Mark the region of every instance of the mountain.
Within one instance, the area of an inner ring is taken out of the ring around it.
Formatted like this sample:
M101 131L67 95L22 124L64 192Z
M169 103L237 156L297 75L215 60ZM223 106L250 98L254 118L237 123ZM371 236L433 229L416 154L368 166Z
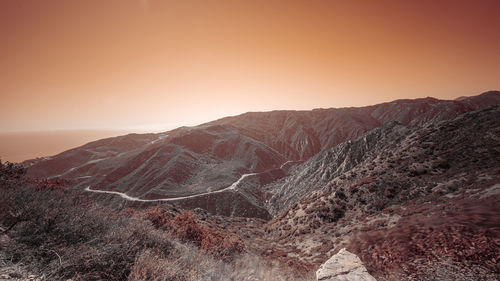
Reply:
M37 177L62 177L75 180L81 186L89 186L96 190L105 190L125 193L131 197L152 200L163 198L182 197L219 190L229 187L244 175L254 172L263 172L280 166L285 160L281 155L264 144L240 134L235 127L217 125L204 125L194 128L183 127L166 133L158 134L131 135L101 140L64 152L54 157L27 162L29 175ZM218 213L269 218L269 214L251 194L245 197L228 190L228 192L212 194L182 200L185 206L201 207ZM214 206L214 202L227 202L228 198L235 202L241 202L240 206L246 206L236 211L230 208Z
M158 134L135 134L99 140L54 156L26 161L22 163L28 168L28 175L34 177L60 177L73 180L79 188L89 187L89 191L109 191L142 204L169 201L191 208L200 207L217 214L240 216L254 216L267 219L289 206L305 194L340 174L349 170L366 157L374 147L385 147L386 127L402 125L420 126L428 123L451 119L461 114L492 105L500 105L500 92L493 91L460 100L447 101L430 98L411 100L401 100L359 108L345 108L317 109L310 111L288 111L254 112L221 119L193 127L184 127ZM367 143L344 143L355 139L376 128L382 131L367 135ZM339 155L352 150L353 154L340 161ZM238 208L227 207L228 200L234 203ZM118 195L111 203L122 200ZM333 159L339 163L330 165Z
M281 253L273 258L294 258L310 264L314 269L342 248L346 248L361 258L370 273L378 280L497 280L499 270L498 261L500 229L500 208L497 203L500 198L500 106L492 106L480 110L460 115L454 119L427 123L420 127L408 127L395 123L391 123L370 132L358 139L341 145L302 164L301 176L296 173L295 179L321 178L321 173L311 165L329 166L329 169L319 168L323 172L332 171L333 176L312 191L308 192L266 224L264 239L273 251L261 250L271 256ZM328 153L336 156L328 159Z
M69 189L51 187L56 192L75 192L88 195L101 204L110 206L129 216L148 220L159 230L171 227L177 222L186 231L195 225L211 238L212 243L219 243L223 233L234 235L244 251L275 264L287 265L305 276L317 270L317 278L341 279L350 275L383 280L494 280L499 279L500 197L500 92L491 91L476 96L447 101L430 98L397 101L359 108L321 109L309 111L292 111L254 112L221 119L193 127L184 127L158 134L134 134L96 141L51 157L23 162L30 177L53 178L48 180L27 179L50 187L52 182L63 183L59 178L65 178L72 182ZM63 201L45 197L44 204L58 202ZM86 202L86 196L78 196L73 202ZM38 203L36 195L30 201Z
M395 121L391 121L364 134L358 139L342 143L330 149L321 151L305 162L292 167L288 172L288 176L275 181L264 187L272 196L266 204L271 213L276 214L289 206L307 193L321 187L334 178L350 170L367 158L374 155L379 151L390 146L393 142L405 136L418 127L409 127L402 125Z

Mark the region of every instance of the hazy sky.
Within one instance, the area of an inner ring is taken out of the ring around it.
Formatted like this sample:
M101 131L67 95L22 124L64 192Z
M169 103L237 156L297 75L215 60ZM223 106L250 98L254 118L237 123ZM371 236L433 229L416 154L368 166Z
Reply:
M0 131L12 131L85 128L155 130L205 122L216 118L245 112L279 109L304 109L367 105L395 99L432 96L447 99L500 88L500 1L419 0L369 1L288 1L254 0L250 1L128 0L0 0Z

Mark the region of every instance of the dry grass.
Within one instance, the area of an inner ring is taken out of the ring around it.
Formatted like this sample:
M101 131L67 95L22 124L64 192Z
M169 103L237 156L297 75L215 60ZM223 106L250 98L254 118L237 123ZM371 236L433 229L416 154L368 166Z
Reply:
M160 206L146 211L146 218L151 221L156 228L168 230L172 233L179 239L184 242L192 243L204 252L224 261L231 261L235 255L238 255L244 252L244 243L238 235L232 233L219 231L214 229L209 229L199 224L196 220L194 214L190 211L186 211L179 214L172 218L165 214Z
M267 262L256 256L247 254L238 257L230 263L226 263L216 259L202 255L193 249L181 248L182 254L174 255L176 259L164 257L157 253L149 251L142 253L136 261L128 280L130 281L151 280L160 280L213 281L235 280L248 281L260 280L279 281L299 281L315 280L313 274L298 274L294 271L283 267L277 264Z
M95 204L83 193L62 182L38 181L23 181L18 178L23 174L12 170L14 166L7 167L0 163L2 172L0 189L0 227L2 237L7 238L0 241L0 252L10 264L22 266L27 272L43 276L48 280L191 280L309 280L303 276L297 279L295 273L290 269L265 261L258 257L243 253L243 241L234 234L210 230L196 221L192 213L186 211L171 218L157 208L146 212L125 210L117 211Z

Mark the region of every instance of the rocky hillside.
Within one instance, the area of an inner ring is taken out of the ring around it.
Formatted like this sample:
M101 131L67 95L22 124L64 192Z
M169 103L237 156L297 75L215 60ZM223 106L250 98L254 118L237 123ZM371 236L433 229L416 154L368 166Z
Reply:
M306 195L279 214L266 225L267 241L274 251L263 250L269 254L282 253L281 258L294 258L317 267L342 248L346 248L361 258L370 273L378 280L498 280L500 269L498 265L500 249L498 242L500 237L500 209L497 203L500 198L500 106L495 106L461 115L451 120L428 123L419 128L389 124L370 133L355 141L336 147L331 153L344 151L351 156L352 152L344 149L349 145L357 147L364 156L346 172L334 174L333 179ZM344 159L353 159L344 155L331 158L331 170L343 169ZM372 144L370 136L384 131L384 145ZM320 165L327 165L324 157L318 157ZM361 148L364 143L371 147L368 152ZM317 171L311 167L304 166L306 170Z
M107 227L109 212L116 210L127 224L112 230L101 239L118 239L118 245L127 245L130 240L112 237L124 229L135 229L138 224L129 220L129 214L140 220L139 230L149 235L157 230L172 235L169 239L195 244L203 253L230 249L256 257L261 262L293 269L291 275L305 274L301 280L310 280L312 271L325 280L338 280L350 275L371 280L500 280L500 209L497 203L500 199L500 92L488 92L481 95L453 101L443 101L430 98L398 101L360 108L324 109L309 111L281 111L245 114L221 119L195 127L185 127L159 134L130 135L96 141L49 158L31 160L24 163L30 177L51 178L47 182L68 180L71 188L55 189L63 195L55 201L50 191L45 198L31 193L32 189L44 191L36 185L15 200L3 193L5 202L25 212L34 225L50 225L45 228L31 227L12 211L0 212L6 216L5 227L14 216L19 222L13 225L18 252L26 253L25 233L38 236L37 229L46 229L48 237L56 237L61 232L52 230L52 220L68 233L85 233L87 241L79 240L74 252L62 253L67 257L87 251L95 239L92 231L79 231L87 224L71 223L86 213L83 205L65 202L65 193L74 194L74 199L100 203L93 208L104 206L105 211L89 217L89 221L99 221L99 227ZM75 264L85 264L78 260L66 265L54 255L45 254L52 242L37 238L40 244L28 245L39 252L38 259L47 259L55 272ZM141 254L134 247L125 262L133 273ZM34 208L42 203L44 211L34 212L24 207L27 197ZM114 254L97 262L102 265L122 254ZM147 267L156 265L156 254L147 263ZM99 251L103 246L99 244L91 250ZM51 206L64 203L65 209ZM166 253L160 253L167 265ZM28 178L27 183L39 181ZM78 218L64 219L74 215Z
M132 197L151 200L162 198L183 197L195 194L208 193L230 187L246 174L253 172L265 173L270 170L279 168L286 159L271 148L239 133L238 129L228 126L204 125L193 128L180 128L170 132L161 134L131 135L97 141L62 153L53 157L26 162L30 176L39 177L60 177L75 180L81 188L89 186L98 190L111 190L124 193ZM261 205L261 199L254 199L252 194L242 196L233 192L226 192L226 194L209 194L192 199L184 200L185 206L202 207L214 212L230 215L269 217L267 211ZM230 197L232 202L240 202L235 206L246 207L235 211L229 207L220 208L218 202L226 202ZM239 185L244 185L249 179Z
M446 101L430 98L411 100L400 100L361 108L320 109L309 111L281 111L248 113L219 120L193 127L184 127L158 134L134 134L96 141L54 156L27 161L23 164L28 168L28 176L71 179L82 189L89 187L94 190L119 192L123 196L110 200L116 205L126 197L143 203L166 199L190 208L200 207L218 214L269 218L290 205L303 195L312 191L339 175L347 171L371 154L373 149L388 146L386 131L398 124L416 126L448 119L490 105L500 105L500 92L486 92L481 95L452 101ZM380 128L365 136L366 140L347 143L376 128ZM228 200L242 207L234 208L225 206ZM391 134L404 134L396 129ZM412 129L400 127L403 131ZM106 197L95 193L96 197ZM299 166L293 166L305 162Z
M305 160L322 150L330 148L347 140L355 139L368 131L388 122L395 121L405 125L421 125L429 121L434 122L453 118L461 114L482 108L487 106L500 104L500 91L489 91L477 96L448 101L431 98L397 100L390 102L364 107L317 109L310 111L288 111L252 112L232 117L225 118L211 122L215 124L230 125L240 129L245 134L273 148L290 160Z
M368 132L355 140L342 143L330 149L321 151L304 163L294 166L288 171L289 176L280 179L269 184L264 187L272 196L267 203L267 207L273 214L277 214L308 193L323 186L336 177L350 170L366 159L373 156L378 152L390 146L394 141L402 138L418 128L404 126L397 122L393 121L385 124Z

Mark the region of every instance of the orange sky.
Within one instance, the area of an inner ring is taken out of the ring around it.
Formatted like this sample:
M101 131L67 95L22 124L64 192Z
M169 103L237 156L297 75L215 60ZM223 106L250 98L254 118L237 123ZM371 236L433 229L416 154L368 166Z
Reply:
M399 0L389 1L292 1L250 0L246 1L132 0L1 0L0 8L0 131L48 130L57 129L114 129L157 130L200 123L220 117L246 112L279 109L305 109L365 105L401 98L425 97L452 98L500 88L500 1Z

